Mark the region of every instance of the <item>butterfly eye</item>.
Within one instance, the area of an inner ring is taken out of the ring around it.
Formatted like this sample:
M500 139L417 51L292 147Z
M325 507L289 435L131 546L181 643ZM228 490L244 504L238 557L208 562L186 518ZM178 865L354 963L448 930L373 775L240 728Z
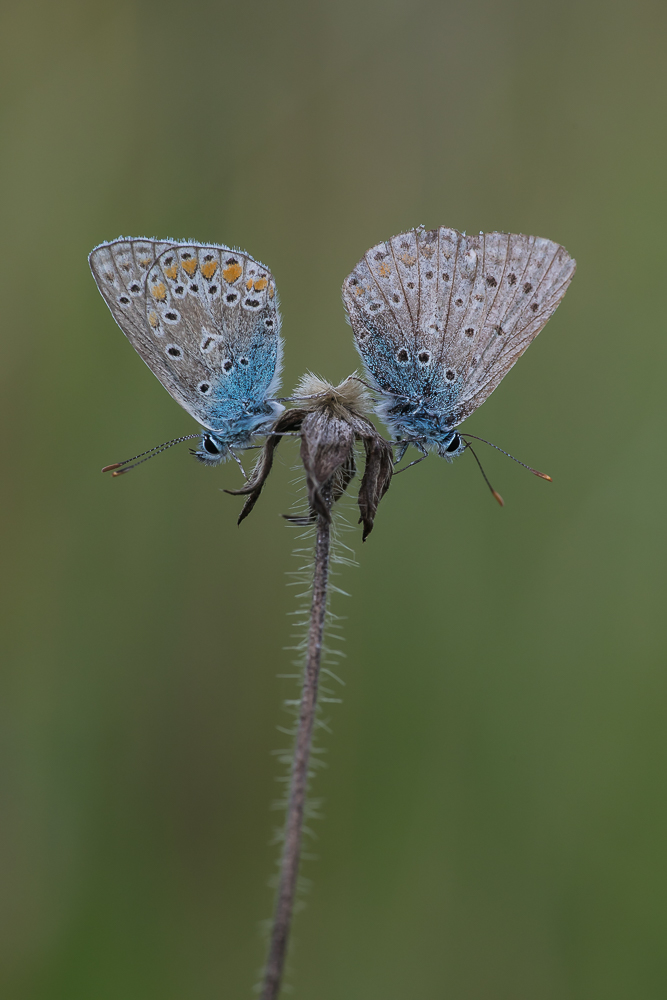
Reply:
M461 442L458 434L455 434L451 442L446 448L446 452L451 453L457 451L460 447Z
M221 454L221 449L218 445L214 438L209 435L204 435L203 440L203 446L205 450L208 454L217 456Z

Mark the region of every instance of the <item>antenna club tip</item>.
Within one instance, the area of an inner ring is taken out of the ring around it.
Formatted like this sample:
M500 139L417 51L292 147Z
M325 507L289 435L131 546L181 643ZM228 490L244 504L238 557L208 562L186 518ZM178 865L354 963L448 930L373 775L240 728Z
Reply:
M492 489L492 493L494 497L501 507L504 507L504 503L503 499L500 494L496 491Z
M539 477L547 481L552 482L553 482L553 480L551 476L545 473L540 472L536 470L535 469L535 474Z
M111 471L115 469L118 469L122 463L115 463L105 467L101 470L103 474L104 473Z
M112 473L112 477L122 476L125 472L129 471L129 469L121 469L118 471L113 471Z

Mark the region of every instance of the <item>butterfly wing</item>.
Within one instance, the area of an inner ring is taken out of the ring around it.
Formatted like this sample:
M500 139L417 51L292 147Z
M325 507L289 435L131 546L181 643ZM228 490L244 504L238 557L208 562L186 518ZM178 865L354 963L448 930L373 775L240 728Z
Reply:
M543 238L513 234L491 233L459 238L458 254L453 269L453 307L444 331L436 363L436 378L448 380L453 372L459 392L455 405L455 422L459 423L484 402L544 327L564 295L575 272L576 264L562 246Z
M342 289L343 300L359 352L369 373L381 391L411 398L419 395L424 376L415 362L419 340L419 289L420 273L418 264L417 230L401 235L386 243L380 243L369 250L346 279Z
M430 399L433 408L453 411L453 423L459 423L485 400L547 322L563 296L576 266L564 249L551 241L528 236L494 233L470 237L443 227L429 231L419 228L370 249L343 284L343 297L361 356L380 391L413 399Z
M277 387L281 351L280 324L275 283L269 270L246 254L221 246L142 240L119 240L98 246L89 257L94 278L118 325L165 388L200 424L211 430L227 429L248 414L248 407L259 407Z

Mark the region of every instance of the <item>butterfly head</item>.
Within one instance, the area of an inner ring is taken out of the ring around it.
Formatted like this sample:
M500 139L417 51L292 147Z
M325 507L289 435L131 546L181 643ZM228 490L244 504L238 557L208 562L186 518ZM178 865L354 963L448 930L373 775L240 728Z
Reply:
M460 455L465 451L466 447L465 443L457 432L453 431L444 435L437 443L437 451L440 456L451 462L456 457Z
M191 452L197 460L206 465L212 466L219 465L229 457L230 451L228 446L222 439L212 432L208 431L203 431L198 449L191 449Z

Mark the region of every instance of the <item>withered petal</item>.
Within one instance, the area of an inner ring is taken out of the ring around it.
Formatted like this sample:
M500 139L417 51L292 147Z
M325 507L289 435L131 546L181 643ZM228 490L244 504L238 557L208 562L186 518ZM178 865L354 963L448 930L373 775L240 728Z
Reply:
M256 464L245 486L237 490L224 490L231 495L248 495L237 522L239 524L249 515L256 503L262 491L265 482L272 468L274 453L285 432L296 431L300 429L306 411L299 409L291 409L282 413L272 428L272 432L267 439L261 451Z
M305 468L309 502L312 509L330 521L330 503L322 496L322 487L331 481L337 472L344 467L343 478L347 476L350 470L350 458L353 454L355 438L354 430L348 421L333 415L327 410L311 411L303 420L301 428L301 457Z
M364 526L362 540L365 541L373 528L375 515L380 501L389 488L393 473L393 458L391 445L376 433L371 437L364 438L364 445L366 453L366 464L358 496L358 503L360 511L360 521Z

